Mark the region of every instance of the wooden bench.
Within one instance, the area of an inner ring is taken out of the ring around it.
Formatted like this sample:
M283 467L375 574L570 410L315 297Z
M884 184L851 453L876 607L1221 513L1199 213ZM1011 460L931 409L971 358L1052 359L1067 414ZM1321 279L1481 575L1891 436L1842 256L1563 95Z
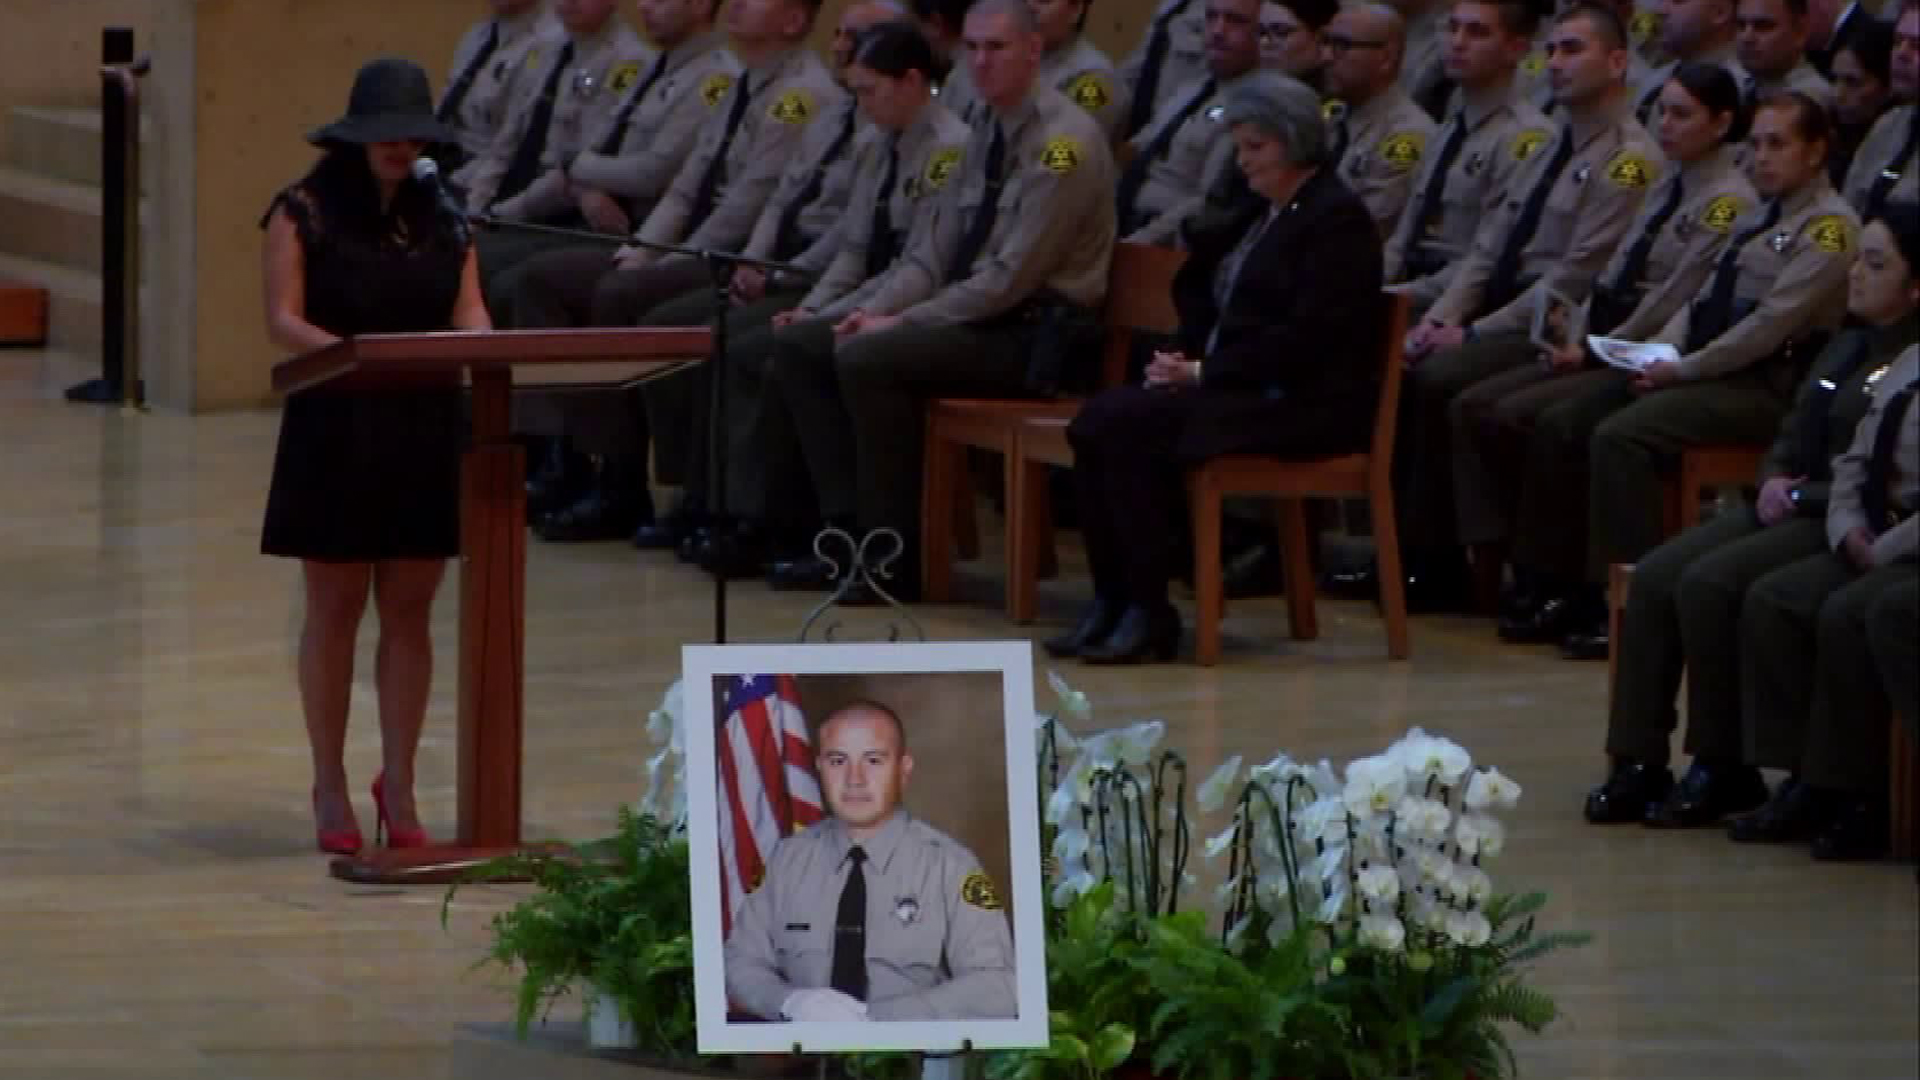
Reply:
M0 345L38 347L46 345L48 325L48 294L46 288L19 282L0 280Z
M1694 448L1683 451L1677 476L1667 485L1665 514L1667 535L1672 536L1698 525L1701 518L1701 495L1705 490L1734 485L1748 485L1754 481L1767 447L1724 446Z

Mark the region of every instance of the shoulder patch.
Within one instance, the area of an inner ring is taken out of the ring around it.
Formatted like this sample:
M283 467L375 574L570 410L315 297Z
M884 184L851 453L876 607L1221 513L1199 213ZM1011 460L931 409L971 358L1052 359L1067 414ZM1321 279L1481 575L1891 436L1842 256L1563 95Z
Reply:
M1609 159L1605 168L1605 176L1619 187L1634 190L1643 189L1649 186L1653 178L1653 170L1647 159L1635 151L1619 150Z
M1080 161L1080 148L1074 140L1066 137L1056 137L1047 142L1041 154L1040 163L1048 170L1058 175L1068 175L1077 169Z
M794 88L784 92L768 109L768 116L781 123L793 125L804 125L812 118L814 110L813 94L803 89Z
M1846 218L1836 215L1822 215L1809 222L1803 232L1817 248L1828 253L1841 254L1851 251L1853 247L1853 228Z
M608 85L611 90L616 93L623 93L632 87L639 79L640 66L636 63L623 65L613 71L609 76Z
M1417 131L1401 131L1388 135L1379 145L1379 154L1395 174L1408 172L1419 164L1424 146L1424 135Z
M1628 27L1630 36L1636 45L1643 45L1654 38L1662 28L1663 16L1659 12L1637 8L1630 19Z
M958 168L963 159L963 149L956 147L947 147L935 151L930 157L923 174L924 187L923 192L928 193L940 190Z
M1705 227L1715 232L1723 234L1729 233L1733 224L1747 208L1746 202L1737 196L1729 195L1721 195L1711 200L1704 209L1700 217L1700 223Z
M1113 99L1112 92L1105 79L1096 72L1085 72L1071 81L1067 90L1067 96L1078 105L1091 112L1096 112L1106 107Z
M1524 162L1548 142L1550 134L1546 129L1536 128L1529 128L1521 131L1515 135L1510 145L1511 155L1516 162Z
M709 107L717 106L724 98L733 85L734 79L725 72L717 72L708 76L700 85L699 92L705 104Z
M1532 76L1540 75L1546 68L1547 57L1544 50L1535 50L1530 52L1521 60L1520 67L1525 73Z
M960 887L960 895L962 900L969 905L989 911L996 911L1001 909L1003 905L991 880L983 871L976 870L966 876Z

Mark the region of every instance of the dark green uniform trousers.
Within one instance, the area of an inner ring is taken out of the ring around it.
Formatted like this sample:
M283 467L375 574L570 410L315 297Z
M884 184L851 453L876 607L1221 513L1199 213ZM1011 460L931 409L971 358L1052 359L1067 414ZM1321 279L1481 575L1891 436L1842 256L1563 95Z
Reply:
M1608 754L1663 765L1668 761L1671 734L1677 724L1676 700L1684 673L1687 692L1686 753L1695 756L1737 761L1743 757L1741 656L1739 634L1742 603L1750 586L1766 573L1824 549L1824 528L1819 517L1797 517L1764 527L1750 504L1733 508L1655 548L1636 565L1621 628L1616 678L1611 700L1607 740Z
M765 376L768 395L777 395L782 411L771 423L791 425L791 436L799 442L825 518L850 520L865 529L888 527L899 531L912 551L918 542L926 403L939 396L1023 397L1027 335L1020 325L895 326L836 343L827 320L809 320L775 332L775 355Z
M726 329L726 416L728 468L726 507L731 516L761 517L764 503L760 455L754 436L762 394L764 372L773 348L772 316L793 308L805 294L800 290L780 290L751 303L729 305ZM648 426L663 470L678 475L697 501L704 503L711 482L710 457L711 371L705 364L643 385ZM641 317L641 326L711 325L718 302L713 289L701 287L656 306Z
M1558 403L1583 395L1613 378L1611 370L1583 369L1563 372L1550 369L1540 362L1516 367L1477 383L1458 395L1449 410L1452 445L1453 489L1459 541L1470 546L1506 540L1511 532L1525 472L1526 453L1539 417Z
M1576 582L1585 578L1590 445L1592 434L1602 421L1633 400L1626 374L1610 368L1595 374L1586 391L1550 404L1537 417L1522 462L1523 471L1513 533L1511 560L1517 566L1560 582Z
M1405 371L1398 413L1394 461L1396 502L1400 521L1400 541L1405 551L1416 552L1457 546L1452 467L1453 439L1449 411L1459 395L1486 379L1536 361L1538 350L1525 336L1513 335L1487 339L1428 356Z
M1903 563L1907 570L1903 580L1890 586L1871 603L1867 613L1868 637L1883 686L1892 706L1920 742L1920 564Z
M1867 630L1867 609L1888 587L1912 577L1912 566L1896 564L1859 572L1844 555L1829 551L1795 561L1762 577L1750 590L1741 617L1747 757L1753 765L1791 770L1809 785L1868 796L1884 791L1888 779L1889 707L1875 668Z
M475 241L479 275L484 297L497 325L505 329L520 326L513 319L514 295L519 285L521 268L536 257L553 251L570 250L592 253L603 264L609 261L615 248L613 244L599 245L585 244L578 240L551 234L505 228L485 228L475 231Z

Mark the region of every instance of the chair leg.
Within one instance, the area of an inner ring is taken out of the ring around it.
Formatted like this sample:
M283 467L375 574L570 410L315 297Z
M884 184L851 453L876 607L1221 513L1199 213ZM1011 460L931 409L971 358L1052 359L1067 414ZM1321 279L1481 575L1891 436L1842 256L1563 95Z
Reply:
M1046 466L1020 458L1017 454L1008 456L1011 463L1007 497L1008 519L1006 532L1007 558L1007 605L1009 618L1017 625L1029 625L1035 618L1039 549L1050 529L1050 523L1046 521Z
M1304 501L1299 498L1281 498L1278 510L1280 539L1282 544L1284 585L1287 600L1291 635L1296 641L1317 640L1316 589L1312 560L1312 547Z
M1896 715L1892 720L1893 727L1890 749L1890 766L1889 807L1891 816L1890 829L1890 855L1897 859L1913 858L1916 854L1916 833L1920 831L1920 790L1916 790L1916 772L1920 772L1920 757L1916 757L1916 744L1911 740L1906 720Z
M980 538L976 514L977 495L969 473L965 470L963 453L962 464L953 472L956 481L952 494L954 515L953 535L957 558L964 561L970 561L980 556Z
M1221 495L1203 468L1196 476L1192 489L1193 573L1196 602L1196 661L1204 667L1218 664L1221 654L1221 623L1224 605L1223 575L1220 556L1221 532Z
M970 491L970 485L958 484L959 470L965 466L962 447L938 438L930 431L923 465L921 580L923 598L929 603L943 603L951 599L953 549L959 504L955 488Z
M1397 523L1390 478L1377 475L1371 484L1370 496L1376 545L1377 575L1381 591L1380 598L1387 636L1389 658L1395 660L1406 660L1410 654L1410 647L1405 592L1405 580L1397 534Z

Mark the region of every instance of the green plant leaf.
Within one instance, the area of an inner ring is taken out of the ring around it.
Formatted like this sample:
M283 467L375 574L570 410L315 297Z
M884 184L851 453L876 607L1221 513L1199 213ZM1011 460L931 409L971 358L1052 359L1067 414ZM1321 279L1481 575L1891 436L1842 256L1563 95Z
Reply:
M1136 1040L1134 1031L1122 1024L1112 1023L1101 1029L1088 1047L1090 1061L1095 1071L1108 1072L1116 1068L1131 1056Z

